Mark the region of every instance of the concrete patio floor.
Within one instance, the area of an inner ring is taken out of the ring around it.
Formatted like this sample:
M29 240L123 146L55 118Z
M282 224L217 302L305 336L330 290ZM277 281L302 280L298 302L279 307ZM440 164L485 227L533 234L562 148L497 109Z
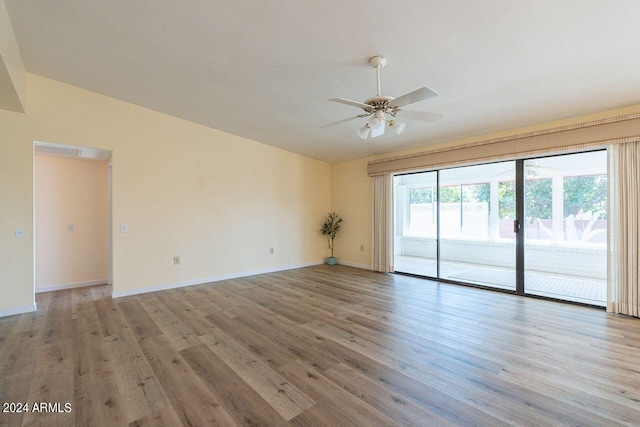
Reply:
M530 294L605 307L606 303L606 281L597 279L557 274L535 271L526 271L525 276L525 293ZM440 278L450 280L509 290L515 290L515 269L508 269L463 263L441 262ZM415 257L396 256L394 267L396 272L407 273L431 277L436 277L436 264L435 259Z

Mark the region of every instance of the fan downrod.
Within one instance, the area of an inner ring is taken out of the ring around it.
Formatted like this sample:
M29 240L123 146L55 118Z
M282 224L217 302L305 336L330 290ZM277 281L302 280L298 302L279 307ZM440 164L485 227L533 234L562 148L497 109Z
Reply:
M379 56L375 56L369 59L371 60L369 61L371 66L376 69L377 83L377 97L381 97L380 70L385 66L387 61L385 57Z

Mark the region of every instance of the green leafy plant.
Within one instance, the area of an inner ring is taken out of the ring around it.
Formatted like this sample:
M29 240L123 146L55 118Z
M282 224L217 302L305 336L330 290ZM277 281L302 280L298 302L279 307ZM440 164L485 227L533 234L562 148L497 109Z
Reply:
M342 218L334 212L330 212L326 218L322 226L321 230L321 234L327 238L328 243L328 247L331 251L331 257L334 258L334 240L341 227L341 223L343 222Z

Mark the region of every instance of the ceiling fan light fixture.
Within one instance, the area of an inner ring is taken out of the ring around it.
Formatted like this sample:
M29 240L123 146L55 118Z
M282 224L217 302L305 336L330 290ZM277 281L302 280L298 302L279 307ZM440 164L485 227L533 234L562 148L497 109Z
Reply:
M372 117L369 121L368 124L370 128L375 129L379 129L382 124L383 122L384 121L376 117Z
M406 127L406 123L399 122L395 121L393 121L390 123L390 127L392 127L397 135L399 135L403 133Z
M383 124L385 120L384 112L381 110L376 110L373 116L369 121L368 123L371 129L379 129Z
M367 139L368 136L371 130L371 128L368 123L362 127L357 130L357 135L362 139Z

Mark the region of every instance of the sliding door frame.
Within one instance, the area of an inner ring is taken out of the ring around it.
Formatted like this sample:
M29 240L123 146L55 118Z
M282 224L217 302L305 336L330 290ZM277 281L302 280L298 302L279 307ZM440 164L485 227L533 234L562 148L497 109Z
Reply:
M516 219L514 221L515 243L515 261L516 289L512 290L441 278L441 239L440 196L440 171L466 166L443 167L439 169L422 171L415 171L393 174L397 176L436 172L437 199L436 204L436 277L426 276L413 273L394 271L394 274L404 275L434 280L441 282L478 288L536 298L603 309L602 306L527 293L525 287L525 220L525 180L524 167L525 161L537 159L600 151L606 151L605 147L598 147L555 154L534 156L513 160L503 159L481 163L486 164L499 163L511 161L515 162Z
M515 165L516 209L516 218L514 222L514 230L516 243L515 247L516 255L516 272L516 294L521 295L525 294L524 282L525 276L525 246L524 248L525 238L524 226L525 217L524 210L525 206L524 202L525 198L524 181L524 159L518 159Z
M440 252L441 248L440 227L440 170L436 170L436 233L436 265L437 279L440 280L441 273Z

